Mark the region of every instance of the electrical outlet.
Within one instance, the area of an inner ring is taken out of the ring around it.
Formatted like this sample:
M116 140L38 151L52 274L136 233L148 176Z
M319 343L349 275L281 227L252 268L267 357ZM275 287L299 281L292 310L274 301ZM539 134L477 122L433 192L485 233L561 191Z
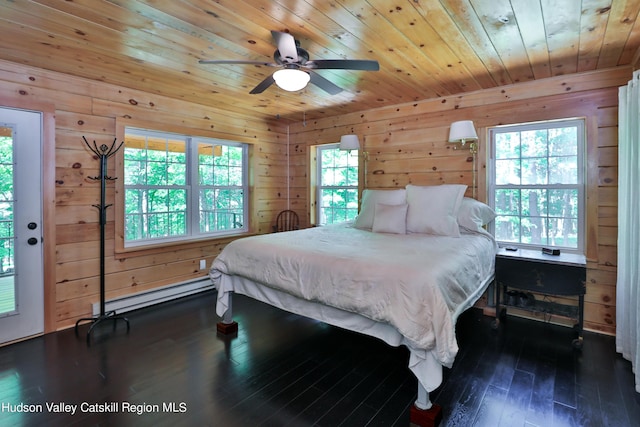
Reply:
M202 270L206 269L206 261L205 259L201 259L200 261L200 265L199 266L200 270Z

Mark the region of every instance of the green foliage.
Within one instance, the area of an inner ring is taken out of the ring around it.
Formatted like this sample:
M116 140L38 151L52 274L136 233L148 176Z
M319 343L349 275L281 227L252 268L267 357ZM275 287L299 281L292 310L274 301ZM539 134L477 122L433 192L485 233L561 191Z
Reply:
M155 136L153 148L125 147L125 240L130 241L145 239L185 236L189 233L188 224L191 209L189 197L197 197L199 209L197 217L199 224L194 225L200 233L209 233L243 226L244 198L244 149L240 146L193 140L189 148L186 140L172 139L163 146L159 137ZM188 148L198 150L197 164L191 166L198 172L191 182L199 183L191 189L193 196L188 185L189 180Z
M496 133L495 138L495 209L498 216L495 221L496 238L500 241L577 248L578 238L578 216L579 210L578 191L575 185L579 182L578 165L578 129L573 126Z
M320 148L320 189L318 198L320 215L319 224L329 224L353 220L357 216L358 210L358 159L356 151L351 153L334 148Z
M13 256L14 258L14 164L13 138L8 136L4 136L0 138L0 274L13 267L14 263Z

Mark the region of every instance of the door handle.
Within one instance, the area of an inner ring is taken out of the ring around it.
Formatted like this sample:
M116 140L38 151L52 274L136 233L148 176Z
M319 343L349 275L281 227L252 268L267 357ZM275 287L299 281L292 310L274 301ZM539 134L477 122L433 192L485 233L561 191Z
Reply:
M27 242L30 245L36 245L38 243L38 239L34 237L32 237L28 239Z

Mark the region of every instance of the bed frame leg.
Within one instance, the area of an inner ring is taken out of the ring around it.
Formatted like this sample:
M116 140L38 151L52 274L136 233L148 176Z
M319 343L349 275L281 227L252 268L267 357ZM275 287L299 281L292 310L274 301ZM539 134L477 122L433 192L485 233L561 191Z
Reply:
M238 332L238 326L237 322L233 321L231 323L227 323L221 322L217 323L217 332L220 334L225 335L229 335L234 334Z
M418 383L418 396L416 401L410 410L410 422L421 427L437 427L441 421L442 417L442 406L430 403L429 394L419 381Z
M229 298L227 311L223 315L222 321L217 323L217 334L227 335L236 334L238 331L238 326L237 322L233 321L232 316L232 297L230 296Z

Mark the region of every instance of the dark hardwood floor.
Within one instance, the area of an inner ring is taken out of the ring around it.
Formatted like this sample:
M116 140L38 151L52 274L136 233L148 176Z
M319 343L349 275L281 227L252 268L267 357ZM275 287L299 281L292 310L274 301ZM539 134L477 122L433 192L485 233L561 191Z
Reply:
M132 328L128 335L122 322L114 332L109 324L102 325L93 335L91 346L87 346L83 329L79 339L72 329L0 348L0 426L273 426L409 426L409 408L416 395L416 381L407 367L408 353L405 348L393 348L380 341L286 313L238 295L234 300L234 308L240 328L236 338L216 337L215 293L210 292L128 313ZM630 364L614 352L614 338L586 332L583 352L571 349L572 330L511 317L500 331L491 331L491 320L473 308L462 315L457 326L460 350L453 368L445 371L445 383L430 396L443 407L445 426L640 426L640 396L634 390ZM75 415L53 412L46 404L78 405Z

